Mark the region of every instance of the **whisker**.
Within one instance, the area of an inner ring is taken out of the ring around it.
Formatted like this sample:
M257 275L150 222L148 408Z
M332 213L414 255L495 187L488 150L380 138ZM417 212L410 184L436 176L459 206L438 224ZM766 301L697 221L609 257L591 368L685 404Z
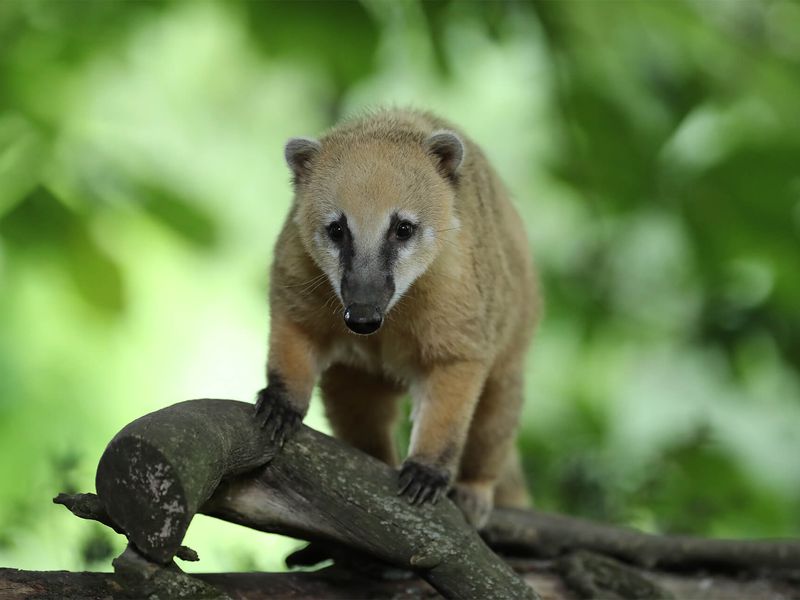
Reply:
M301 293L307 294L311 294L312 293L327 281L327 277L325 279L318 281L312 288L307 290L303 290Z
M298 283L294 284L290 284L281 286L282 288L287 289L302 287L303 289L299 290L299 293L305 293L306 289L313 286L326 278L326 274L321 274L311 279Z
M324 309L331 308L335 308L335 303L338 299L338 297L333 289L329 294L323 306Z
M441 242L447 243L451 245L455 248L460 248L460 246L456 243L451 240L449 240L442 238L438 236L434 236L434 239Z
M291 287L299 287L310 283L318 280L327 276L323 273L306 280L298 283L285 285L284 287L290 288Z

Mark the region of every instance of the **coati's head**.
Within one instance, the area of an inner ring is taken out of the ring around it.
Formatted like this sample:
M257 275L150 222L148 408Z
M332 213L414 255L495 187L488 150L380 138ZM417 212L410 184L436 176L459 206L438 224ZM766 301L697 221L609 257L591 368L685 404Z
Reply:
M344 308L344 320L350 331L365 335L377 332L386 314L418 277L426 271L440 251L442 231L455 227L454 205L458 171L464 157L464 144L452 131L437 131L428 136L414 131L391 131L378 134L355 130L347 132L334 132L320 140L293 137L285 146L285 157L294 175L295 193L294 217L306 250L329 279Z

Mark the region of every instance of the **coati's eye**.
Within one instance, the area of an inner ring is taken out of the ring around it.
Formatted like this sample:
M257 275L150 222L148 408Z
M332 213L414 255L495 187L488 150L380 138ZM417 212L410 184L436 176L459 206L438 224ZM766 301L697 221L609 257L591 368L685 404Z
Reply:
M415 228L414 224L408 221L400 221L397 225L395 231L395 235L398 240L403 241L407 240L413 235Z
M336 242L340 242L344 237L344 230L342 226L338 221L334 221L327 226L328 235L332 241Z

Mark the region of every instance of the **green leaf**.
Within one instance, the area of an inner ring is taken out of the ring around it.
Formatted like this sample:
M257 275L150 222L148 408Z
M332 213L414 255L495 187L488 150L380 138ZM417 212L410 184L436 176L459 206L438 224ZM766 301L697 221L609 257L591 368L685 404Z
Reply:
M49 147L43 137L28 120L16 114L0 116L0 217L11 209L36 187L49 152Z
M248 19L253 39L267 54L292 57L311 66L322 67L342 90L372 71L380 34L377 25L361 2L315 2L310 5L304 2L259 2L243 1L241 6Z
M86 219L71 210L55 197L49 189L39 186L12 210L0 220L0 235L13 248L8 256L27 256L55 262L61 267L81 297L88 303L100 311L113 314L123 312L126 303L123 277L119 267L103 248L98 245L92 236Z
M208 248L214 246L218 238L218 230L213 218L206 212L194 203L171 190L163 187L147 184L138 189L137 195L142 207L151 217L190 243L201 248Z

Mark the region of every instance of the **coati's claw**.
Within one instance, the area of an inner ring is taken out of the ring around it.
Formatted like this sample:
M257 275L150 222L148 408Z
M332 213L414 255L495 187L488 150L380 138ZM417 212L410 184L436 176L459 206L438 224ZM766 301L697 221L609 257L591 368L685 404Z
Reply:
M293 407L283 391L269 386L258 392L257 401L255 407L255 417L259 425L265 432L269 440L281 448L290 436L299 426L302 420L302 414Z
M405 496L411 505L421 505L427 502L436 504L444 491L446 490L450 480L450 473L446 470L422 464L413 460L406 460L400 471L398 481L398 496Z

